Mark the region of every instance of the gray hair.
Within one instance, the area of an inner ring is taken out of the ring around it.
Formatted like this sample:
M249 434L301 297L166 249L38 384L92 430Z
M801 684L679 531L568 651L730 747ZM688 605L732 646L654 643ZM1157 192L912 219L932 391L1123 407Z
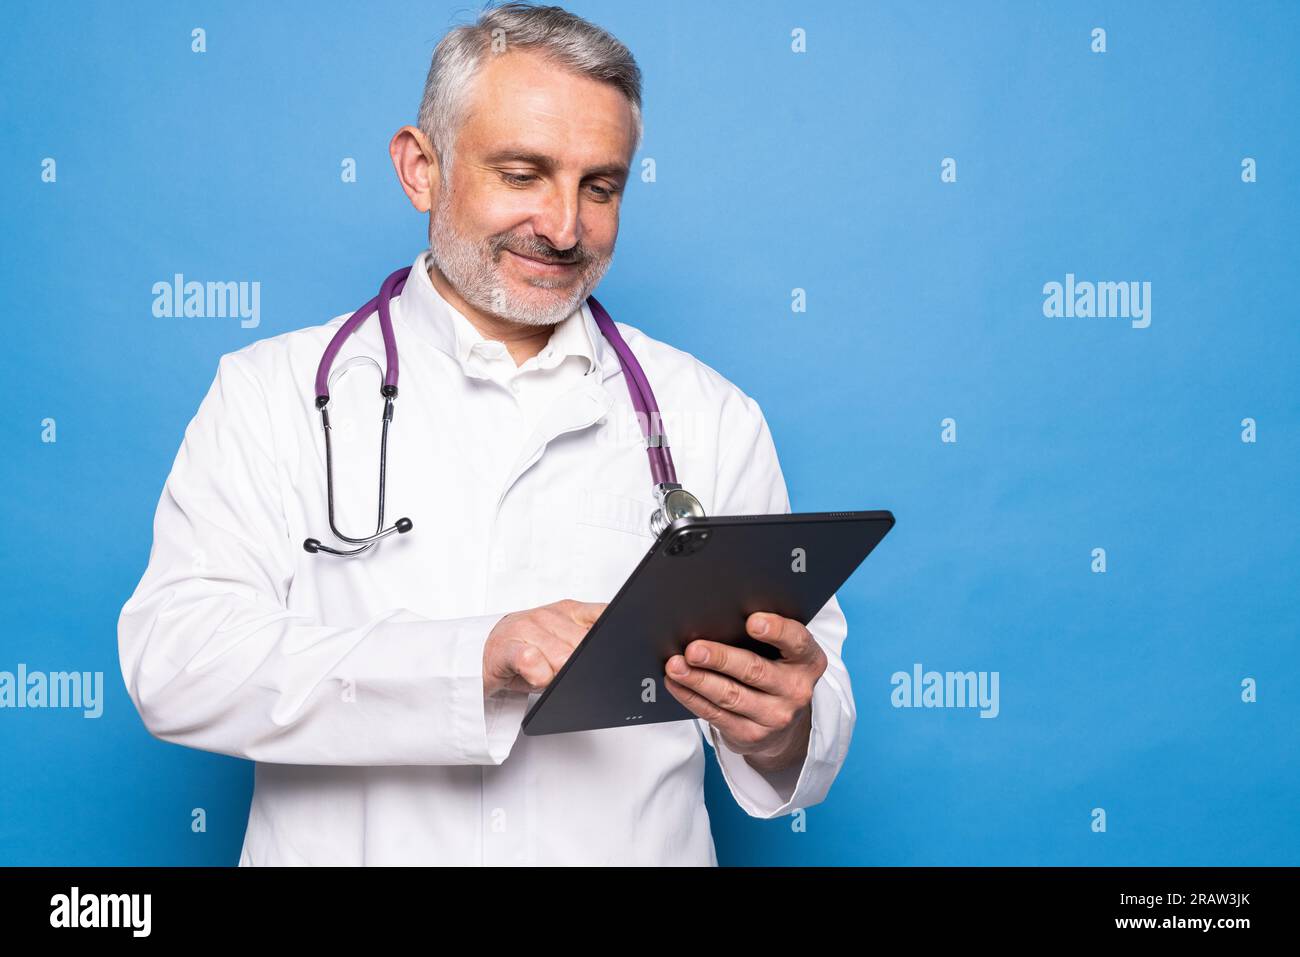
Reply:
M481 67L485 52L501 53L506 49L528 49L540 52L571 72L613 85L623 93L630 105L637 134L633 152L640 147L643 134L641 107L641 72L628 48L605 30L557 6L535 6L529 3L512 2L484 9L475 23L452 28L439 42L434 51L418 115L418 126L430 141L439 159L440 175L445 183L450 164L455 136L463 120L465 102L471 83Z

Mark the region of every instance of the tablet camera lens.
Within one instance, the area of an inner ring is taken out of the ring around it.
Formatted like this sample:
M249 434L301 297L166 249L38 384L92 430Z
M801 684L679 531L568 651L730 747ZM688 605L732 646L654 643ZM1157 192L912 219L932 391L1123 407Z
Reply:
M674 556L683 554L692 555L703 549L707 543L709 532L700 530L683 529L670 540L665 549L666 553Z

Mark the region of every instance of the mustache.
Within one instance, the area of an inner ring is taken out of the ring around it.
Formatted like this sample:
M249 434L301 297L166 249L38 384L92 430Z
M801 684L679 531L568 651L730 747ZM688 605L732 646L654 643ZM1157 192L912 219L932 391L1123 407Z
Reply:
M585 262L591 258L589 250L580 243L566 250L559 250L542 240L506 235L497 239L493 244L493 258L497 258L503 249L536 259L555 264L579 264Z

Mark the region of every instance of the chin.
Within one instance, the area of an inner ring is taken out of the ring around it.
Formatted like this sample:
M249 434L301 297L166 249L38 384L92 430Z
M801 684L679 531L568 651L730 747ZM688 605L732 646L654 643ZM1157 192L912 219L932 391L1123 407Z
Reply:
M563 320L580 305L582 297L576 297L575 286L558 289L540 288L527 283L520 284L512 283L503 309L498 315L504 318L533 325L552 325Z
M505 318L531 325L554 325L562 321L580 305L580 301L568 305L568 297L564 297L563 301L557 301L553 298L542 302L516 299L508 303Z

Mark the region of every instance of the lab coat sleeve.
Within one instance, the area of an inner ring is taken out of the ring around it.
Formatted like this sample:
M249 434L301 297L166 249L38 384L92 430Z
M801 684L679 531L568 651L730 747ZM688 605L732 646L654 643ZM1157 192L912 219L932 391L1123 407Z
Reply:
M127 689L149 732L164 741L261 762L313 765L412 765L501 764L516 740L528 695L509 691L486 699L483 692L483 649L490 632L503 613L433 621L399 607L359 624L330 625L287 609L295 556L280 496L273 436L262 388L236 352L222 357L215 380L187 428L155 513L153 544L145 574L121 612L118 625L119 660Z
M804 763L776 772L760 772L724 743L719 733L703 718L696 719L706 738L712 743L724 777L736 801L751 817L774 818L824 801L845 760L856 721L856 710L849 676L840 656L848 625L835 595L810 621L808 629L825 653L829 664L813 688L811 736ZM728 451L720 457L715 512L720 515L789 513L791 509L787 490L770 430L757 402L745 395L724 404L719 445Z

